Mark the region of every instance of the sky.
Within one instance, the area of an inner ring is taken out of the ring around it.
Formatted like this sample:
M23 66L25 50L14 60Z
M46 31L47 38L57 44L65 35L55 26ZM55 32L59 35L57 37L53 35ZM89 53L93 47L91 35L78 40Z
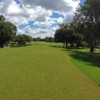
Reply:
M49 37L53 37L57 28L59 28L59 24L64 23L70 23L73 19L73 17L79 3L83 3L85 1L83 0L0 0L0 15L4 15L6 19L6 20L11 22L17 26L17 34L27 34L35 38L38 37L39 37L43 38L47 36Z

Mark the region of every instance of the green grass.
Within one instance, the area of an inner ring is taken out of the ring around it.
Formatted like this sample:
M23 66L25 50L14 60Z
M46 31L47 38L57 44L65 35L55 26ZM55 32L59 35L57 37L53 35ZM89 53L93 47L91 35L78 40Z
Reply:
M99 49L98 49L95 51L99 53L95 53L93 54L89 53L89 49L77 49L75 50L70 50L70 55L72 59L72 63L82 71L85 73L94 81L99 85L100 85L100 58Z
M59 44L51 43L33 43L33 45L31 46L15 48L12 48L0 49L0 100L100 100L100 88L81 71L71 63L69 55L64 50L66 49L60 48L55 47L60 45Z

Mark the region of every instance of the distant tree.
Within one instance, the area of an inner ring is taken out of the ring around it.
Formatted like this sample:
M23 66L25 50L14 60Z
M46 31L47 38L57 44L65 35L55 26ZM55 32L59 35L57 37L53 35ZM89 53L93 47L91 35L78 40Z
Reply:
M32 37L28 35L24 34L20 34L16 36L16 40L14 41L18 42L18 45L21 46L25 46L27 42L30 43L31 43L32 39Z
M2 15L0 15L0 21L5 21L5 17Z
M54 38L55 36L54 40L55 38L55 42L62 42L63 43L63 47L66 47L67 49L67 45L70 39L69 39L71 34L71 30L69 29L69 25L67 24L63 24L65 23L61 24L60 25L59 24L60 28L56 30L55 34Z
M23 37L24 37L26 42L31 43L33 38L31 36L24 34L23 33Z
M56 29L55 36L55 41L64 43L64 45L65 43L67 48L67 44L71 44L69 45L73 46L73 44L76 44L76 47L84 46L86 45L90 48L90 52L94 52L96 46L100 45L100 33L99 35L100 31L100 0L85 0L87 1L83 4L85 5L80 5L76 12L73 22L69 24L61 24L59 29L57 31Z
M44 40L47 42L54 42L54 38L52 37L46 37Z
M77 47L81 46L83 38L83 36L77 32L76 33L76 28L72 23L70 24L61 24L59 29L57 31L56 29L55 36L55 42L62 42L64 44L63 47L68 47L68 45L69 43L71 47Z
M35 38L33 38L33 41L38 41L36 42L41 41L43 40L39 37Z
M64 33L62 29L57 29L55 33L54 40L56 42L62 42L63 43L63 47L65 47L66 41L66 33Z
M11 41L16 35L17 27L15 25L10 22L5 21L5 20L4 16L0 15L0 47L3 48L3 45Z

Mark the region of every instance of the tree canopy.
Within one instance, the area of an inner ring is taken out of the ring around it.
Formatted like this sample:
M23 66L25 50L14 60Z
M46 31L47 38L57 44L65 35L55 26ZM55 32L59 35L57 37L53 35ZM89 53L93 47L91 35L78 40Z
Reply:
M24 34L19 34L18 36L17 34L15 41L18 42L19 47L20 46L25 46L27 42L30 43L31 43L32 39L32 37L28 35Z
M4 16L0 15L0 47L3 48L3 45L7 43L12 39L15 37L17 29L17 27L13 24L12 23L5 20Z
M94 49L100 42L100 28L99 30L100 24L100 8L99 10L100 6L99 7L100 3L100 0L87 0L84 5L80 5L79 9L78 7L76 13L77 14L75 14L73 22L69 24L61 24L59 29L56 30L55 35L55 41L57 42L61 42L65 44L66 44L66 48L69 43L72 47L74 43L77 46L75 47L84 46L88 46L90 48L90 52L94 52L95 49Z
M83 39L81 34L77 33L79 32L75 33L75 29L74 24L73 26L71 22L71 24L61 24L59 29L57 31L56 29L55 38L55 42L61 42L65 45L62 47L68 47L68 45L69 43L72 48L74 46L77 47L81 45L82 38Z

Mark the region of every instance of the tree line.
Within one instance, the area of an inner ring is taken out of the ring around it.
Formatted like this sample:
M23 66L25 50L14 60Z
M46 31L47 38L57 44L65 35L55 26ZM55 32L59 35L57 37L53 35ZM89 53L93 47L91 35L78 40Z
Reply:
M41 41L50 42L54 42L54 38L53 37L49 37L41 38L40 37L34 38L28 35L24 34L17 34L17 27L13 24L10 22L6 21L5 17L2 15L0 15L0 46L1 48L5 47L9 46L7 47L12 46L14 47L19 46L26 46L26 44L29 44L33 41Z
M5 17L2 15L0 15L0 47L3 48L4 46L8 46L10 44L12 46L25 46L28 41L29 43L33 40L31 36L24 34L16 34L17 32L17 27L13 24L10 22L6 21Z
M72 23L68 24L69 23L64 23L60 25L59 24L60 28L56 30L55 35L55 41L57 42L61 42L65 45L62 47L66 47L67 48L69 46L74 48L83 47L88 47L90 48L90 52L94 52L95 48L100 45L100 28L99 30L100 24L100 8L99 10L100 6L99 7L100 3L100 0L88 0L83 4L85 5L80 5L80 7L78 7L76 12Z
M33 38L34 43L35 42L40 42L38 41L43 42L41 41L46 42L54 42L54 37L48 37L46 36L45 38L37 37L38 38Z
M10 22L6 21L5 17L2 15L0 15L0 47L3 48L4 46L8 46L9 45L14 47L17 46L25 46L28 42L30 44L33 40L35 42L36 40L36 42L40 41L49 42L54 42L54 38L53 37L49 37L41 38L40 37L34 38L28 35L24 34L17 34L17 27L13 24Z

